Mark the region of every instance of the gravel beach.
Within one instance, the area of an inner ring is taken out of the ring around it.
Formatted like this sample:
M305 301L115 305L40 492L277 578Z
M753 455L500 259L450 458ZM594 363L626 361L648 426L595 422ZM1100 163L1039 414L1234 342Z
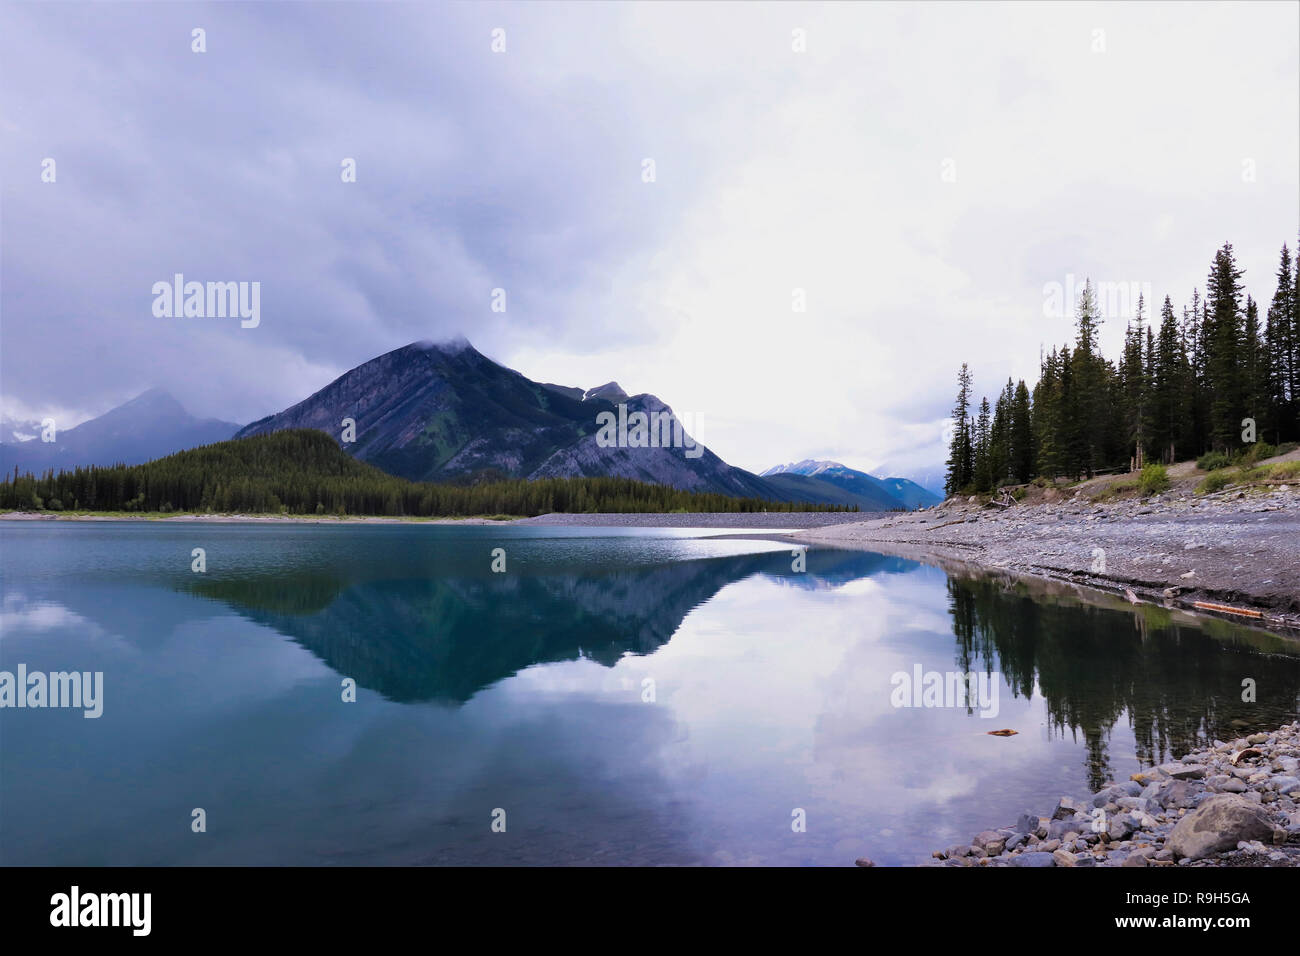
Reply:
M875 516L863 521L804 529L790 536L797 541L842 547L857 547L936 561L955 560L988 568L1070 581L1124 594L1131 601L1145 600L1212 613L1225 613L1194 606L1208 602L1258 613L1258 617L1228 615L1244 622L1300 632L1300 484L1266 490L1231 490L1212 495L1170 494L1098 503L1081 494L1051 502L996 508L974 500L950 500L929 510Z

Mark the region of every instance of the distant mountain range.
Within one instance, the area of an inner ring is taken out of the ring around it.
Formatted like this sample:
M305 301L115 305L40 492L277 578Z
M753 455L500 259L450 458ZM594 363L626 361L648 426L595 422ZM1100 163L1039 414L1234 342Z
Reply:
M160 389L152 389L102 415L65 430L56 430L54 442L41 441L39 422L11 423L7 420L0 445L0 473L11 473L16 466L24 472L40 473L50 468L61 470L90 465L139 464L182 450L229 439L239 428L239 424L211 419L199 419L189 414L175 398ZM35 435L25 440L11 441L26 435Z
M690 436L669 406L652 394L629 395L614 381L590 389L536 382L485 357L461 336L448 342L416 342L363 363L295 405L245 426L193 417L169 394L154 389L103 415L59 434L57 443L1 440L30 434L35 422L0 422L0 468L37 472L92 464L139 463L204 444L298 428L317 429L331 436L345 452L386 472L415 481L469 483L500 478L623 477L691 491L817 504L857 505L862 511L909 509L938 502L940 497L904 478L881 479L834 462L806 461L776 467L759 476L726 463Z
M761 477L780 487L793 488L808 487L807 481L839 490L848 497L847 503L857 503L862 510L890 510L902 507L910 510L935 504L943 500L941 496L908 479L899 477L879 478L833 461L807 459L796 463L779 465L762 472Z

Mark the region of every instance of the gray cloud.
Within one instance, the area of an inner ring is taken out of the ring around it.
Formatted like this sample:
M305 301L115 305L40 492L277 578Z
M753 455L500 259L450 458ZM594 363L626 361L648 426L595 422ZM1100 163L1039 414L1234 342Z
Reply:
M99 412L154 384L174 392L195 414L247 421L296 401L348 368L408 341L465 333L482 351L535 378L589 386L616 378L632 391L649 390L709 423L704 440L725 459L752 469L816 454L854 464L941 459L940 428L962 360L975 368L977 396L1036 372L1038 349L1070 338L1070 318L1043 316L1043 285L1075 277L1151 283L1155 308L1167 292L1181 309L1221 242L1235 243L1253 296L1268 301L1280 242L1294 239L1300 196L1300 102L1299 16L1294 5L1135 5L345 4L67 4L0 6L0 170L3 174L0 394L15 409ZM150 287L179 271L191 279L261 281L262 325L247 331L228 319L155 319ZM809 313L791 315L791 288L807 290ZM206 28L208 53L190 52L191 28ZM1108 321L1102 343L1113 353L1124 323ZM40 182L42 158L57 159L58 183ZM507 289L508 313L488 309L494 287ZM358 182L339 181L344 157L357 160ZM490 52L494 27L507 29L507 53ZM653 186L639 180L644 156L659 166ZM806 29L808 52L792 54L792 29ZM1107 52L1091 53L1094 29L1106 29ZM944 160L956 162L956 183L939 179ZM1246 159L1258 165L1254 183L1240 176Z

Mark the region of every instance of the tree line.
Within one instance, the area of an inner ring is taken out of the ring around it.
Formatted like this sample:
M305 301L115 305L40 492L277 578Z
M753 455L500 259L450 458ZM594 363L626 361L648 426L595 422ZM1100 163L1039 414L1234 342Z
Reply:
M91 466L36 476L15 471L0 484L0 509L156 512L445 517L480 515L532 516L552 512L591 513L857 511L856 507L802 504L688 491L629 479L610 477L494 480L471 485L419 483L391 476L342 452L332 438L319 430L288 430L199 447L139 465Z
M972 376L965 362L959 372L945 487L948 494L986 492L1039 478L1080 478L1111 470L1138 470L1148 463L1169 463L1214 452L1228 459L1252 446L1300 441L1300 273L1286 244L1282 245L1273 298L1261 322L1260 305L1247 291L1230 242L1214 253L1203 295L1197 288L1179 314L1167 294L1156 317L1147 320L1145 300L1139 295L1135 318L1127 323L1122 354L1115 362L1100 354L1097 337L1103 320L1091 282L1086 283L1076 305L1076 339L1041 358L1039 379L1031 390L1024 381L1008 382L991 407L986 397L973 409Z

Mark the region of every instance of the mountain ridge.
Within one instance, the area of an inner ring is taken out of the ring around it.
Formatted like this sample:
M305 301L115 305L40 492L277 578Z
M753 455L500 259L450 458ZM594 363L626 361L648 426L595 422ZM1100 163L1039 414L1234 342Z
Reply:
M360 364L296 404L244 426L234 437L244 437L292 428L314 428L331 434L348 453L393 475L416 481L471 481L497 477L526 478L611 476L663 484L682 490L774 499L783 497L757 476L726 463L706 448L695 444L667 404L648 392L630 396L614 382L586 390L535 382L483 355L463 338L450 346L414 342ZM600 416L619 417L621 405L627 418L661 416L668 433L682 437L679 447L612 445L601 440ZM355 430L345 434L349 419Z

